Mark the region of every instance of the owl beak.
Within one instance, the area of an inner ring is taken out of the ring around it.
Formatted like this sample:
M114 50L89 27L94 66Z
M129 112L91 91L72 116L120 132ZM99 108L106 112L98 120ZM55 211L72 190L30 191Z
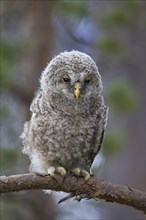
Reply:
M77 100L80 96L81 83L80 82L76 82L74 86L74 95Z

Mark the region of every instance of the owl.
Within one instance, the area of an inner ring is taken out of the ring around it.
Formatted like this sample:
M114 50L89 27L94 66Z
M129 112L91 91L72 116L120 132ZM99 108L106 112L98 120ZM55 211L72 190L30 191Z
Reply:
M30 121L25 123L23 132L21 136L23 144L23 153L28 155L31 162L30 171L40 173L45 173L54 176L55 172L57 172L64 177L68 171L78 176L83 176L87 181L90 177L90 169L95 157L98 153L101 147L103 141L108 115L108 109L104 104L104 100L102 94L102 81L96 65L92 58L86 54L78 51L66 51L53 58L42 73L40 81L40 86L31 104L30 109L32 113Z

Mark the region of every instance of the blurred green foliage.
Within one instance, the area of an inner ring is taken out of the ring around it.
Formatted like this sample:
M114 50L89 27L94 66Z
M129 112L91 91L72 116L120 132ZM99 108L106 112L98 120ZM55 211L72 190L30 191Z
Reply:
M56 1L56 7L61 13L62 11L62 15L70 19L74 18L75 20L87 15L88 14L88 10L86 2L86 0L79 1L75 0L69 0L71 1L65 0L61 0L63 1L58 0L60 1Z
M121 50L121 48L120 44L118 40L111 36L103 36L99 42L98 40L97 48L101 50L103 54L104 53L107 54L107 53L112 54L120 54Z
M103 145L102 151L105 157L108 158L115 155L116 154L121 150L124 140L125 142L125 137L123 133L123 132L113 130L111 131L107 131L107 133L106 133Z
M1 162L1 170L3 170L7 169L11 167L12 168L14 168L16 164L18 156L18 152L16 148L10 149L12 148L2 148L1 146L1 156L0 154Z
M109 107L111 112L116 111L117 114L121 113L124 115L125 113L134 111L135 107L136 107L137 99L136 94L134 89L130 84L130 83L123 80L117 80L119 79L116 80L111 82L109 86L107 87L106 96L106 101ZM103 153L106 158L113 156L120 151L124 143L126 138L125 137L124 132L122 129L120 132L119 128L116 130L111 127L110 128L110 132L107 128L107 131L105 137L103 149Z
M133 13L133 10L137 10L140 5L139 2L141 1L137 0L124 0L126 1L122 1L121 8L123 5L123 10L127 10L128 12L132 11Z
M128 24L129 26L129 21L131 24L131 17L135 16L135 15L134 11L138 11L139 2L136 0L127 0L125 1L121 1L120 3L120 7L118 6L116 7L102 18L102 25L107 28L112 28L110 27L116 28L120 28L121 30L121 27L125 28Z
M120 26L124 26L125 28L125 24L126 25L128 21L128 17L124 10L123 10L120 8L115 8L117 9L113 9L111 13L103 17L102 21L103 27L104 25L107 29L107 27L109 28L113 26L115 27L116 26L120 28L122 27Z
M5 117L9 115L10 111L8 106L3 104L1 104L0 107L0 116L1 116Z
M19 209L20 211L21 209L21 208L23 201L21 200L20 202L19 196L15 196L15 193L10 193L12 194L3 195L3 199L1 201L1 220L16 220L20 219Z
M7 87L10 86L13 82L13 77L14 77L13 73L12 69L13 71L14 62L18 57L20 54L22 47L22 45L20 43L16 42L15 44L3 39L1 39L0 44L0 54L1 52L0 61L0 89L3 89L6 85Z
M117 81L112 81L107 89L106 96L106 97L108 104L112 109L122 113L129 112L133 111L135 109L137 101L137 97L134 89L129 83L123 80L115 80Z

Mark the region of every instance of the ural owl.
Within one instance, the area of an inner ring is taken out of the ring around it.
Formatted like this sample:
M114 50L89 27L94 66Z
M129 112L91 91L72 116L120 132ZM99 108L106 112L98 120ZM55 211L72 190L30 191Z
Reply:
M71 51L69 52L64 52L55 57L47 66L41 76L40 87L30 107L32 114L30 121L24 124L24 130L21 136L24 145L23 152L29 156L31 162L30 169L31 171L39 173L48 173L53 176L54 172L58 172L62 175L64 175L68 172L72 172L76 175L80 176L81 174L86 180L90 177L89 172L94 159L101 147L108 116L108 109L104 104L103 96L101 95L102 87L101 77L94 61L87 54L77 51Z

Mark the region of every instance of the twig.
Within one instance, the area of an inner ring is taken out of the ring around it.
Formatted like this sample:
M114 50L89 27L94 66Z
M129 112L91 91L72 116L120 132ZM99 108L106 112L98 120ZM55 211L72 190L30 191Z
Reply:
M65 201L73 197L75 197L71 194L67 195L69 196L64 197L58 201L58 204L60 204Z
M146 212L146 193L137 190L130 187L119 185L112 184L102 180L98 180L92 177L85 183L83 178L79 178L78 181L75 176L69 175L66 176L65 180L59 175L55 174L55 179L49 176L40 176L33 173L28 173L30 174L25 174L9 176L8 177L4 176L0 177L0 193L5 193L24 190L41 189L48 189L58 191L63 191L69 193L73 196L80 196L84 195L83 198L92 199L90 198L97 199L103 199L109 202L118 202L116 203L127 205L142 211Z

